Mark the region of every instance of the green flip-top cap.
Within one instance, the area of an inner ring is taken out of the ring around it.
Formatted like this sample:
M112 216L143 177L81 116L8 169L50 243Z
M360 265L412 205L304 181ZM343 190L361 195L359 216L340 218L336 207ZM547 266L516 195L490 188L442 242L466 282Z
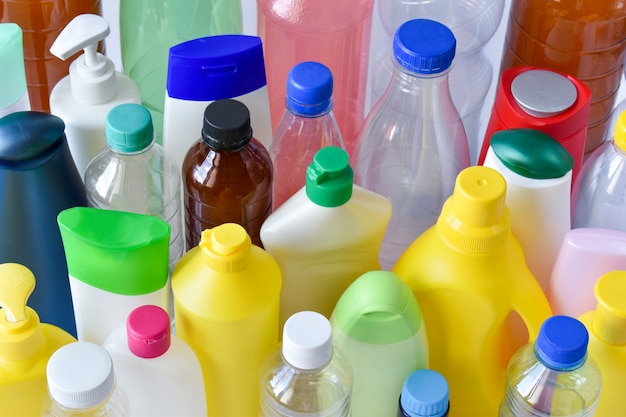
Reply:
M17 102L27 92L27 87L24 62L22 29L16 23L0 23L0 64L0 104L0 109L8 107Z
M338 147L329 146L320 149L315 155L312 162L307 169L306 174L306 193L310 200L315 204L326 207L337 207L349 201L352 195L354 176L352 168L349 164L349 157L346 151Z
M346 289L336 304L333 314L337 325L347 336L360 342L371 344L388 344L397 343L414 337L423 325L422 312L415 297L408 286L393 272L378 270L368 272L362 275Z

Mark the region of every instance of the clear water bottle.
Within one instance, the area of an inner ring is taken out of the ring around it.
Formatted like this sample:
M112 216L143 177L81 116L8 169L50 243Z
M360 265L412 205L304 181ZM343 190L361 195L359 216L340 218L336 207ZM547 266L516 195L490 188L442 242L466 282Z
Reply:
M600 370L596 363L587 353L589 335L584 325L577 319L567 316L553 316L544 321L537 340L520 348L511 359L507 371L505 397L500 404L499 417L525 417L570 416L589 417L593 415L597 407L602 385Z
M399 399L397 417L448 417L450 408L449 388L445 377L438 372L430 369L420 369L414 371L405 379Z
M178 259L182 256L184 247L181 198L182 184L180 170L165 154L162 146L156 143L150 112L143 105L129 103L116 106L107 114L106 125L107 149L103 151L90 162L85 172L85 185L89 207L153 215L169 223L171 228L170 237L169 266L170 273Z
M311 311L302 311L292 315L285 323L282 346L266 359L261 371L259 416L268 417L305 416L326 417L350 417L350 404L352 389L352 376L348 361L332 345L331 325L328 319L319 313Z
M305 185L306 171L317 151L323 147L333 146L345 149L345 145L334 115L332 98L333 84L333 76L329 68L318 62L304 61L291 68L287 81L287 94L285 100L286 108L275 132L270 151L274 168L274 177L272 187L273 209L277 208Z
M443 24L428 19L415 19L405 23L397 30L394 40L395 67L391 83L385 93L371 111L360 134L355 169L355 183L388 198L392 204L392 216L379 256L383 269L389 269L405 249L425 230L435 224L445 200L452 194L457 175L470 164L468 143L463 123L450 95L448 76L455 54L456 40L451 30Z

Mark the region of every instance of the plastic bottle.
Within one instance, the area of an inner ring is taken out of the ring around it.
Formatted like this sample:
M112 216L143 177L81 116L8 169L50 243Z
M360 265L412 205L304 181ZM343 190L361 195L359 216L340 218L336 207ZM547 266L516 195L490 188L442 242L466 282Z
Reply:
M53 56L48 50L61 31L73 18L81 14L101 14L101 0L58 0L42 1L20 0L0 0L0 10L4 10L0 17L0 22L12 22L17 24L23 29L24 60L30 105L32 110L44 112L49 112L49 95L53 88L68 72L71 60L62 61Z
M492 136L496 131L519 128L530 128L544 132L561 144L574 158L572 181L577 177L582 167L587 129L591 92L582 82L566 74L540 68L526 66L508 69L503 72L498 85L495 101L489 120L479 157L478 163L483 164Z
M292 314L302 310L316 311L329 318L340 296L352 282L367 271L380 269L377 258L386 227L391 216L391 205L386 198L353 184L353 174L348 162L348 153L338 147L324 147L317 152L306 173L306 185L267 218L261 228L261 239L265 248L281 268L283 285L281 295L280 328Z
M42 417L126 417L130 415L127 395L122 386L116 383L116 377L113 363L110 356L105 349L95 343L85 342L74 342L59 348L51 357L46 367L49 398L43 410Z
M338 349L332 346L332 329L329 320L319 313L311 311L300 311L291 316L284 325L282 344L264 360L260 383L260 399L259 415L264 417L301 416L347 417L351 415L352 373L349 362Z
M571 229L565 236L554 264L553 270L546 294L554 314L568 315L573 317L577 317L595 308L597 302L593 295L594 287L597 281L603 274L616 270L626 270L626 232L601 228L584 228Z
M157 143L162 144L164 103L168 66L168 52L169 48L182 42L202 37L224 34L241 33L243 24L241 5L240 1L221 0L120 0L119 10L121 47L121 54L124 71L139 87L142 99L142 104L150 110L154 123Z
M0 207L0 262L16 262L29 268L38 279L38 284L29 300L29 305L37 311L42 321L62 328L71 334L76 336L76 327L71 295L67 275L67 265L56 219L61 211L70 207L87 205L84 186L73 161L64 133L64 122L56 116L36 111L23 111L9 114L0 119L0 193L2 200Z
M334 84L333 96L334 100L334 113L349 154L353 158L357 135L363 124L368 68L368 60L372 17L374 0L361 0L346 2L339 2L332 0L307 0L285 3L280 0L257 0L258 32L264 43L272 124L275 132L284 111L284 99L286 95L286 82L290 70L298 63L306 61L318 62L327 66L333 74Z
M50 112L65 121L67 141L82 179L89 162L106 147L105 125L108 112L117 105L124 103L140 103L141 99L138 88L131 79L116 70L112 61L96 51L98 43L106 38L110 32L109 24L102 16L91 14L83 14L76 17L63 29L50 48L50 53L62 60L66 60L83 49L84 53L74 60L69 68L69 74L63 78L55 85L50 94Z
M388 270L411 242L434 223L445 200L453 192L455 179L459 172L470 165L468 145L463 123L450 97L448 82L449 69L454 57L456 41L451 31L445 26L435 21L424 19L406 21L398 30L394 39L395 70L389 87L368 116L360 133L354 167L356 184L385 196L391 201L393 208L392 218L387 230L379 258L382 268Z
M503 176L492 168L481 166L471 166L458 175L453 195L446 201L436 224L416 239L402 255L392 270L410 286L421 308L428 333L429 353L429 368L437 371L445 377L454 396L454 406L450 411L451 416L495 415L504 392L505 373L508 362L515 351L529 340L535 340L542 322L551 315L550 307L537 281L527 267L521 246L511 232L510 214L505 202L506 182Z
M261 226L272 211L272 195L271 190L273 175L271 158L267 149L254 137L248 108L238 100L226 99L216 101L208 105L205 111L201 138L196 141L188 151L182 166L183 179L186 239L186 246L188 250L198 245L202 231L226 223L238 223L244 227L255 245L261 246L260 233Z
M186 153L196 140L202 129L203 114L207 106L215 100L233 98L245 104L250 111L251 123L254 128L255 136L268 150L272 141L272 132L262 43L259 37L234 34L229 34L195 39L175 45L169 51L167 82L164 109L163 145L167 154L174 158L178 166L182 166Z
M101 344L110 333L124 324L128 315L134 308L147 304L153 304L169 310L169 290L167 257L170 228L168 223L154 216L120 211L83 207L76 207L61 211L58 217L58 226L63 242L68 268L73 307L75 312L78 340Z
M201 366L197 356L190 346L170 332L170 318L167 312L159 306L145 305L136 308L129 314L125 325L114 331L106 338L102 345L111 356L119 383L123 386L128 396L131 415L142 416L207 416L205 392Z
M568 316L552 316L543 323L538 338L519 349L511 359L507 370L505 395L499 409L499 417L546 416L574 416L589 417L593 416L599 400L603 383L599 368L593 358L587 354L589 335L583 324L576 319Z
M285 111L277 127L272 145L269 149L274 169L274 178L272 187L273 209L277 208L305 185L306 171L317 151L326 146L333 146L345 149L345 145L334 115L332 98L333 84L333 76L328 67L320 63L307 61L296 64L289 73L287 81L287 94L285 100Z
M76 340L69 333L55 326L40 322L39 317L35 311L25 304L35 285L35 279L31 271L23 265L12 263L2 263L0 267L0 335L0 401L3 415L12 416L27 415L40 415L43 402L47 396L46 367L49 358L58 348Z
M446 379L439 373L429 369L421 369L412 372L406 379L403 384L398 406L398 410L397 417L448 417L450 408L449 391Z
M603 144L589 155L573 187L572 199L573 203L573 228L585 227L606 228L618 230L626 232L626 172L624 168L626 164L626 110L619 117L615 126L612 140Z
M607 0L572 2L563 2L559 0L512 0L504 43L501 65L503 70L513 67L528 65L550 69L571 75L586 84L592 93L586 138L585 153L589 153L602 143L607 126L607 122L619 88L622 72L622 64L626 47L626 17L621 0Z
M182 185L180 170L169 157L159 143L155 143L153 125L149 111L140 104L129 103L119 105L110 110L106 118L106 132L107 148L94 157L87 166L84 179L89 207L132 212L156 216L169 223L170 227L169 260L169 272L173 271L174 265L184 252L183 220L181 198Z
M600 368L602 379L602 390L599 402L594 417L610 417L620 415L623 411L623 388L626 382L626 271L612 271L601 276L595 285L594 291L597 307L581 316L580 320L585 326L589 333L588 351Z
M507 185L506 204L511 214L511 231L518 240L524 253L528 267L544 291L547 289L555 262L565 236L571 228L570 199L572 172L574 160L567 150L550 136L534 129L513 129L496 132L491 136L490 147L485 158L484 165L498 171L505 178Z
M30 110L30 102L27 89L25 74L23 43L22 29L16 23L0 23L0 60L3 64L0 68L0 90L2 94L0 98L0 118L13 112Z
M177 336L191 346L198 356L203 369L208 415L237 417L257 415L259 400L259 381L261 365L264 359L279 342L278 335L279 305L281 285L281 272L273 258L258 246L252 244L250 237L242 226L231 222L203 231L200 244L189 251L181 258L174 271L172 281Z
M391 271L370 271L363 274L351 284L338 301L330 319L334 346L349 358L353 376L353 386L351 404L352 416L396 417L398 396L406 379L413 371L428 367L428 351L427 332L419 306L409 287Z

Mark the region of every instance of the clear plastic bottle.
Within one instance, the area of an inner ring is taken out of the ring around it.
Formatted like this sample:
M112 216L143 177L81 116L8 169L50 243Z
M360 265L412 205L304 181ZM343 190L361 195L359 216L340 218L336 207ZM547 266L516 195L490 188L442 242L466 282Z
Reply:
M282 204L305 185L306 171L317 151L324 146L333 146L345 149L345 145L334 115L332 98L333 84L333 76L329 68L320 63L307 61L295 65L288 74L285 103L286 108L278 125L269 151L272 158L274 173L272 197L274 210Z
M428 369L420 369L414 371L405 379L399 399L397 417L447 417L450 407L449 392L449 388L445 377L436 371Z
M573 228L587 227L606 228L626 232L626 110L618 118L614 131L613 140L604 143L587 158L573 186Z
M163 148L155 142L154 130L150 112L142 105L131 103L117 105L107 114L106 123L107 149L98 154L89 164L85 172L85 186L89 206L98 208L154 215L169 223L171 228L170 237L169 264L170 273L184 251L183 226L181 207L181 195L182 185L180 171L164 152Z
M570 416L589 417L593 416L598 404L602 387L602 380L599 368L592 357L588 356L587 350L589 335L584 325L576 319L568 316L552 316L543 322L538 338L522 347L511 358L507 370L505 394L499 410L499 417L525 417Z
M350 405L352 389L352 374L348 360L342 356L341 352L332 346L332 331L330 322L322 314L311 311L302 311L294 314L286 321L283 332L283 341L281 346L265 360L261 371L260 390L260 404L259 415L265 417L309 416L314 417L350 417Z
M91 342L74 342L59 348L50 358L47 365L47 378L49 397L43 408L42 417L125 417L129 415L128 399L123 388L117 384L112 360L106 350L99 345Z
M355 167L355 183L387 197L392 203L392 217L379 255L382 269L389 269L410 243L428 228L435 224L444 202L452 194L457 175L470 165L469 148L462 120L451 99L447 76L455 54L456 41L452 32L443 24L428 19L416 19L405 22L397 31L394 40L395 71L388 89L369 114L358 139Z

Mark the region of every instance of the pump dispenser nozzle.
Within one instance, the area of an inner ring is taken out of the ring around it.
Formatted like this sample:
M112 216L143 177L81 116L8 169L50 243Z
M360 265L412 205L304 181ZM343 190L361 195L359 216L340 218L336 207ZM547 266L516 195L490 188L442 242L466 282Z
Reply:
M27 320L26 309L27 299L34 290L35 282L33 273L27 268L19 264L9 263L0 264L0 294L0 305L5 312L6 320L9 324Z

